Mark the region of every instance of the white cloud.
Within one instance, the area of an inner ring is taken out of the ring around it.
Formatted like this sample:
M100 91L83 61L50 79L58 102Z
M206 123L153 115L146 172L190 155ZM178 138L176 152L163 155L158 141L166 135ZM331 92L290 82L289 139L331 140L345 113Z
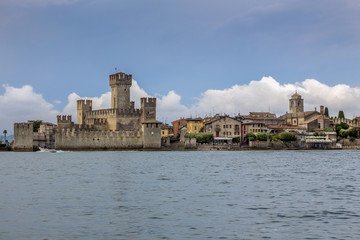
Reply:
M56 115L58 115L60 111L55 110L53 105L45 100L41 94L35 92L31 85L25 85L20 88L16 88L8 85L1 85L5 90L4 94L0 96L0 126L5 129L8 129L8 132L12 131L14 122L26 122L29 120L40 120L52 122L56 119Z
M305 110L311 110L322 105L329 107L330 115L336 116L339 110L343 110L348 118L360 115L360 87L353 87L343 84L332 86L327 85L314 79L307 79L302 82L293 84L281 84L271 77L264 77L260 80L256 81L252 81L248 84L240 85L235 85L229 88L220 90L210 89L204 92L195 100L194 104L188 107L181 103L181 96L172 90L165 95L158 96L157 105L157 119L169 123L181 117L191 117L211 115L218 113L224 113L232 115L237 113L246 114L251 111L271 111L279 116L288 111L288 100L295 91L302 95L305 101ZM55 110L54 105L45 100L41 94L35 92L31 86L27 85L20 88L16 88L8 85L2 85L5 90L4 95L0 95L0 129L12 129L13 122L25 122L28 120L40 119L45 121L56 122L56 114L72 115L76 123L76 101L80 99L93 99L93 109L103 109L110 108L110 101L111 91L107 92L97 97L81 97L75 93L68 94L67 104L62 111ZM138 85L134 79L131 89L131 100L135 102L138 109L140 106L140 97L151 97L148 93Z
M198 102L189 108L189 111L201 113L205 114L210 112L213 113L220 112L230 114L237 113L246 114L251 111L269 111L281 115L288 111L288 100L296 90L301 94L304 99L305 107L305 111L313 110L321 105L327 106L331 114L335 116L339 110L344 110L347 117L351 118L360 115L360 106L356 103L360 101L360 88L341 84L333 86L329 86L314 79L307 79L300 83L292 84L281 84L271 77L264 77L259 81L252 81L248 84L242 85L235 85L228 89L220 90L208 90L202 94Z

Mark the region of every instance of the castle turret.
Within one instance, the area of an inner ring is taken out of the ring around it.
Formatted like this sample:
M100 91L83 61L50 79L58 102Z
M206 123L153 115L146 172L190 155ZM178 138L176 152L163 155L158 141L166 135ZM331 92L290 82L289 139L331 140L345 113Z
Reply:
M109 82L111 89L111 108L116 109L129 109L130 107L130 88L132 84L132 76L133 75L120 72L119 73L113 74L109 76Z
M66 128L71 128L73 126L72 117L71 115L57 115L57 124L59 129Z
M78 100L77 103L77 123L80 125L85 124L85 120L86 112L92 111L92 100Z
M291 99L289 99L289 107L290 113L297 113L304 112L304 101L301 97L301 95L299 95L296 91L296 93L292 95Z
M141 98L142 119L142 122L151 121L155 121L156 119L156 98Z
M14 151L33 151L33 123L15 123L14 126Z
M143 148L155 148L153 149L161 148L161 122L157 121L156 118L156 98L141 98L141 103L142 117L141 115L143 134Z

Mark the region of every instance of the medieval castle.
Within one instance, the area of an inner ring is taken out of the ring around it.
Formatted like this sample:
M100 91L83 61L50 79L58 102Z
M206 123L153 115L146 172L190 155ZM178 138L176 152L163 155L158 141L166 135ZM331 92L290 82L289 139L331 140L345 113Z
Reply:
M57 125L53 147L57 149L79 150L102 149L156 149L161 147L161 122L156 120L156 98L141 98L141 109L135 109L134 102L130 101L130 88L132 84L132 75L120 72L109 76L109 82L111 89L111 109L92 110L92 100L77 100L77 124L72 123L72 116L57 116ZM26 149L34 147L31 123L14 124L14 133L20 141L15 141L15 149Z

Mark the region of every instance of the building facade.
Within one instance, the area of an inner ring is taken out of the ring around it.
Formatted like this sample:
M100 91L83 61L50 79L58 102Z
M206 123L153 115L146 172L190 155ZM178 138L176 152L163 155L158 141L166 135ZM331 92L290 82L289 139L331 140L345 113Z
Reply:
M208 132L213 134L214 135L214 139L219 138L227 138L231 139L233 138L240 137L241 135L241 123L240 121L235 119L228 116L216 116L215 118L211 120L204 123L204 128L205 132Z

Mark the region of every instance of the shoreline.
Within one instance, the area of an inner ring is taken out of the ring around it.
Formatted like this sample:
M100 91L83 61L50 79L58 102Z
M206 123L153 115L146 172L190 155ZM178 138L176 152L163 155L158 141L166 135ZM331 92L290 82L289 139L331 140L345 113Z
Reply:
M360 150L360 146L355 146L357 147L347 147L340 149L333 148L329 149L314 148L280 148L282 149L276 148L251 148L229 149L213 149L209 150L189 149L170 149L166 148L162 149L55 149L56 151L77 152L134 152L132 151L141 152L165 152L174 151L178 152L185 151L214 152L227 151L231 152L232 151L329 151L340 150L344 151L349 150ZM1 152L39 152L41 151L22 151L17 150L13 151L0 151Z

